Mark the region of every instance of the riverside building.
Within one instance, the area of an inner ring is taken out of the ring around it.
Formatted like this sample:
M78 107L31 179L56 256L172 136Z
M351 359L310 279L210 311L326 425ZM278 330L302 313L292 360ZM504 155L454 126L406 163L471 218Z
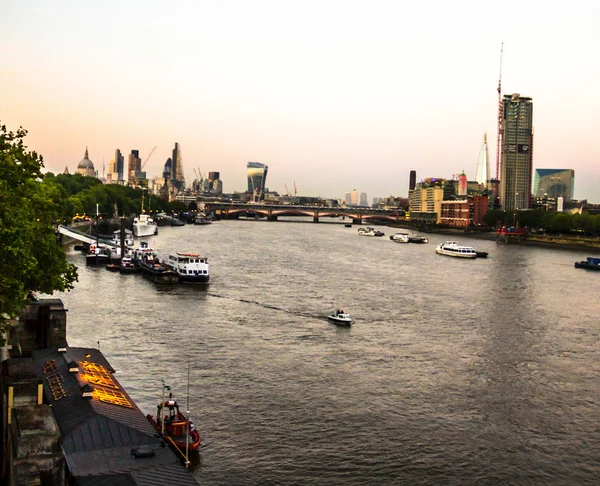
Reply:
M520 209L528 209L531 205L531 196L533 168L532 163L533 129L533 108L532 99L528 97L523 97L516 93L511 95L504 95L503 101L501 162L500 187L500 207L506 211L510 212Z
M534 174L533 191L534 198L548 198L555 199L562 196L565 201L572 201L574 192L574 170L570 169L536 169Z

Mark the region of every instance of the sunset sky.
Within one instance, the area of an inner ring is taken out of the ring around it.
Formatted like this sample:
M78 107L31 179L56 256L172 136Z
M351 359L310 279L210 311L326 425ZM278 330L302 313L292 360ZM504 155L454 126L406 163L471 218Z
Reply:
M185 176L193 179L193 170L220 171L225 193L246 190L246 162L259 161L269 165L268 188L282 193L295 182L301 195L341 198L354 188L372 197L407 196L409 170L416 169L418 178L449 177L464 170L474 180L481 139L487 130L494 176L496 157L497 89L501 42L504 46L502 91L534 98L534 168L570 168L575 170L575 197L600 203L600 36L598 29L600 2L505 1L501 2L449 1L411 2L389 1L270 0L238 1L44 1L0 0L0 122L13 130L21 126L29 130L27 145L43 155L47 171L75 170L88 145L91 159L100 173L118 147L125 155L138 148L142 160L157 146L145 169L149 177L158 176L176 141L181 145Z

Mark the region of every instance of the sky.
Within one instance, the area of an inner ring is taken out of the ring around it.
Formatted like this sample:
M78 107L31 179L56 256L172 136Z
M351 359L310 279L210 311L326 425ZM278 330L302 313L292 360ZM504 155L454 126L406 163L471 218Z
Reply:
M15 131L20 125L28 130L26 145L42 155L47 171L73 173L88 146L90 158L101 173L118 148L126 155L136 148L143 160L157 147L144 168L149 177L158 176L176 141L180 143L186 179L194 179L194 168L204 174L219 170L225 193L246 190L246 162L257 161L269 165L267 188L283 194L295 184L300 195L340 198L353 189L372 197L407 196L410 169L417 171L417 178L436 177L450 178L463 171L474 180L482 135L488 134L492 176L496 171L497 91L503 42L502 93L532 97L534 105L534 168L566 168L575 170L575 198L600 203L600 150L596 142L600 128L600 36L597 31L600 1L504 1L500 2L450 1L423 2L330 0L176 1L65 1L0 0L0 123Z

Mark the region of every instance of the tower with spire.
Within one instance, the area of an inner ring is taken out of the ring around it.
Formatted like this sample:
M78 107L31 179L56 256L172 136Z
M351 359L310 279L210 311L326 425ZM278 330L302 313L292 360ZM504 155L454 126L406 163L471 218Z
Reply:
M478 160L476 176L476 181L480 184L487 185L490 179L490 171L489 156L487 140L487 133L485 133L483 137L483 141L480 150Z

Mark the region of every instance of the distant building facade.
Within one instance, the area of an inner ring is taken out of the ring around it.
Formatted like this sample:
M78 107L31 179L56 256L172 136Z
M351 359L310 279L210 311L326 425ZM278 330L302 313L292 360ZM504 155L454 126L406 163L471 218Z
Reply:
M353 191L351 191L351 195L350 204L353 206L357 206L359 201L358 197L358 193L356 189L353 189Z
M362 206L368 206L368 200L367 193L364 193L364 192L360 194L360 201L359 205Z
M502 147L500 185L500 207L509 212L519 209L528 209L531 205L531 196L533 169L532 161L533 139L533 108L532 99L528 97L522 97L518 93L510 95L505 95L503 99L502 132Z
M453 197L455 193L454 182L441 178L428 178L416 184L416 188L409 192L409 216L410 220L431 223L441 223L441 207L442 201L447 200Z
M440 208L441 212L440 219L440 223L446 225L454 227L464 227L476 225L481 225L484 223L483 219L488 209L488 195L478 196L456 200L442 201Z
M88 148L86 146L84 157L78 164L76 173L86 176L93 177L97 177L96 171L92 162L89 158Z
M247 162L247 171L248 193L252 194L255 200L264 200L266 188L266 180L268 169L267 165L257 162Z
M534 174L533 191L534 198L542 198L546 196L550 198L557 198L561 196L567 201L573 200L574 190L574 170L570 169L536 169Z

